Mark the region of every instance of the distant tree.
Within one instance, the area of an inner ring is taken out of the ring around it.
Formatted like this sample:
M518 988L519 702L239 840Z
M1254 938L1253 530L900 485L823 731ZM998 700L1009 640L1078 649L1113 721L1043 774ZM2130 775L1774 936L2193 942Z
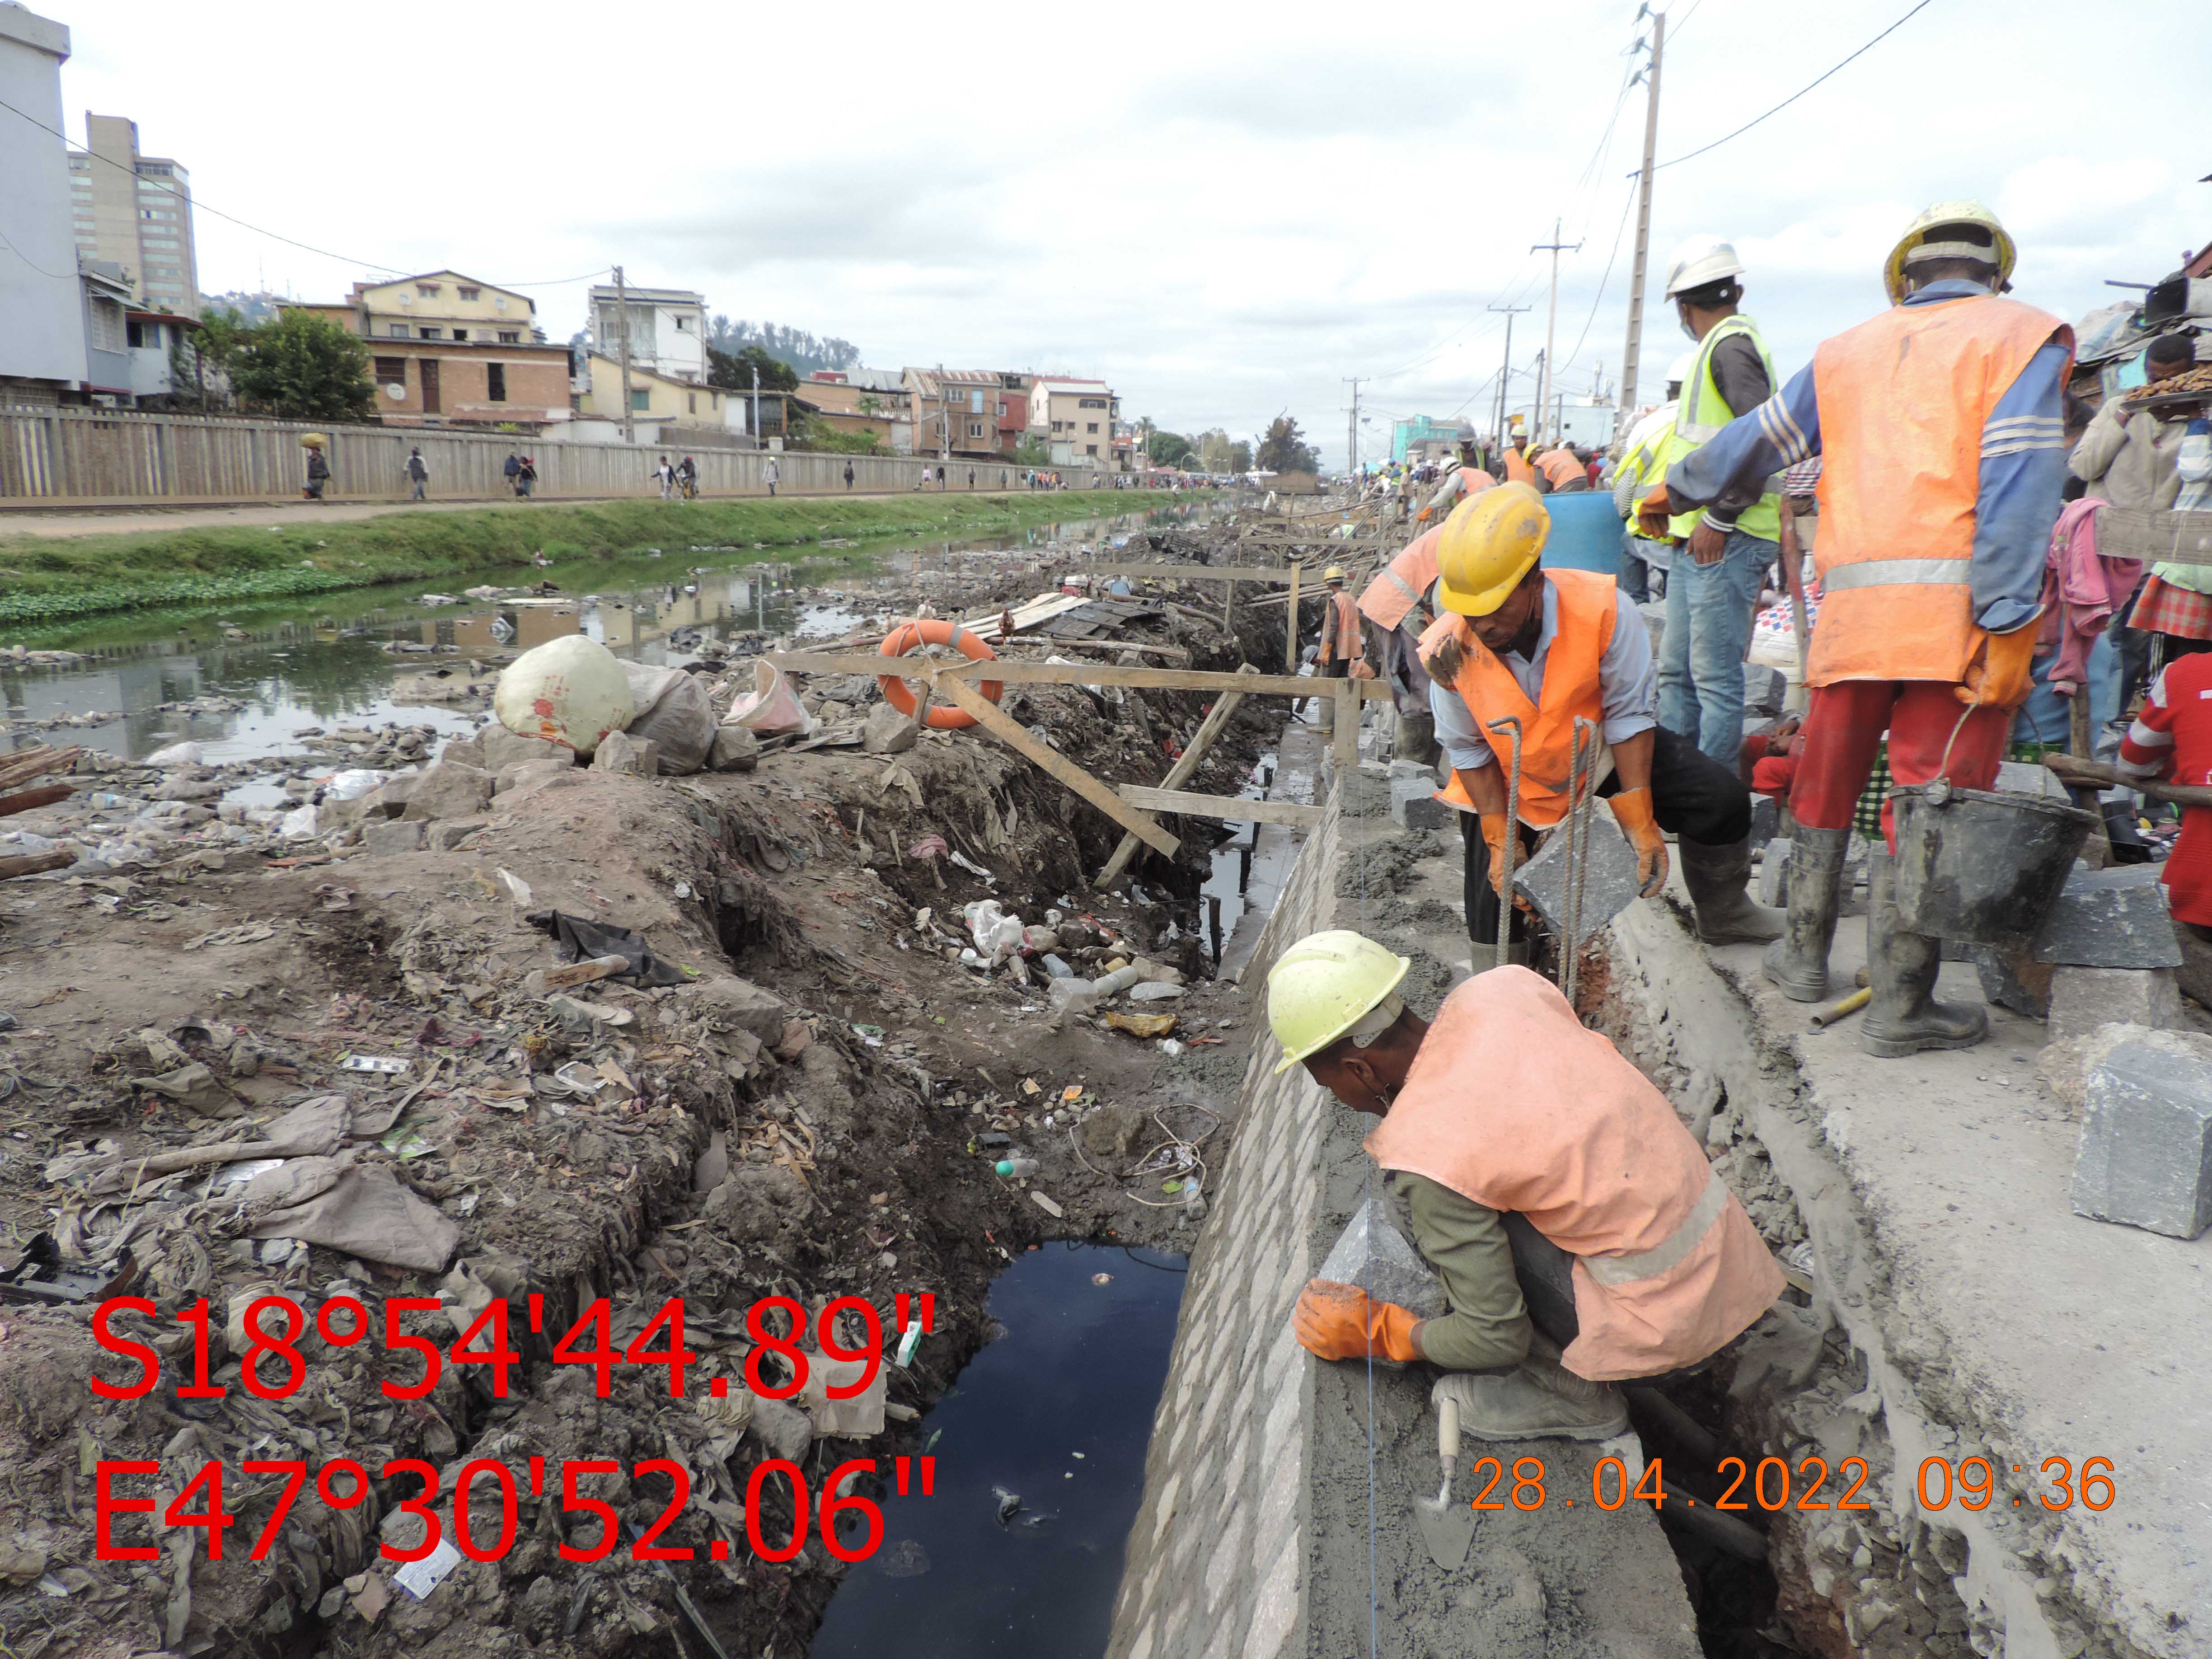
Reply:
M1015 464L1030 468L1048 467L1053 462L1048 445L1042 440L1025 435L1017 446L1012 458Z
M1146 440L1147 459L1157 467L1185 468L1197 459L1197 449L1189 438L1173 432L1154 430Z
M765 322L757 326L741 319L733 322L725 315L717 314L709 321L708 344L736 356L744 345L757 345L803 377L817 370L848 370L860 363L861 353L851 342L834 337L819 338L805 331Z
M255 325L275 319L283 304L282 297L264 291L254 292L238 290L210 295L200 295L200 308L203 317L214 309L222 308L235 313L245 325Z
M375 415L374 391L370 374L370 353L362 339L336 322L305 311L285 311L274 320L242 331L228 368L232 386L242 406L286 418L366 421Z
M800 380L792 368L757 344L748 344L732 353L709 345L708 385L729 390L748 392L754 389L753 369L759 369L759 390L788 392L796 390Z
M1200 434L1195 441L1203 468L1210 473L1221 473L1237 470L1233 465L1233 444L1224 431L1217 428Z
M1231 447L1231 458L1230 471L1238 473L1250 471L1253 465L1253 451L1251 444L1248 441L1237 440Z
M174 408L219 410L231 408L234 403L230 373L248 329L247 320L235 309L213 305L203 313L200 329L174 327L170 351L173 385L178 388L169 400Z
M1273 472L1319 472L1320 467L1317 453L1304 441L1295 419L1285 414L1273 419L1259 446L1255 458L1258 469Z

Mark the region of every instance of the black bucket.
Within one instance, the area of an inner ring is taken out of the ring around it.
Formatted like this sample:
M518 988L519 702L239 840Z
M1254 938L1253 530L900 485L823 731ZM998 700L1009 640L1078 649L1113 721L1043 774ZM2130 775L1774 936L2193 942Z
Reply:
M1932 784L1892 788L1897 842L1895 897L1904 929L1924 936L1997 946L2027 945L2038 934L2098 819L2096 814L2051 799L1962 788L1940 779Z

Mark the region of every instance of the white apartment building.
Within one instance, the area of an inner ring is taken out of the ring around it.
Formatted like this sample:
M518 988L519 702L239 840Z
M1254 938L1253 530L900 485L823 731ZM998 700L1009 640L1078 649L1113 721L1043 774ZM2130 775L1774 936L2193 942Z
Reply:
M197 318L199 306L188 170L174 160L140 155L137 125L129 118L87 113L88 149L69 155L69 178L75 245L85 258L121 266L137 301L145 307Z
M595 285L588 291L594 348L617 358L620 356L625 295L632 367L678 380L703 383L708 376L704 295L692 291L628 286L621 294L611 285Z
M80 386L88 377L86 303L70 237L66 145L58 136L63 123L59 69L70 52L68 27L17 6L0 5L0 99L30 118L0 118L0 220L15 250L13 257L0 257L0 404L30 402L52 404L64 389Z

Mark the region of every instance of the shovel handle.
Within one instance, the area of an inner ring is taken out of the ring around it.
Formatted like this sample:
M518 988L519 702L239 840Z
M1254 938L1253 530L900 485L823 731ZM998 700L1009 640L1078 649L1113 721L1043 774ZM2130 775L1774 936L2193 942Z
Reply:
M1438 1401L1438 1451L1448 1480L1453 1470L1459 1452L1461 1437L1460 1411L1457 1400L1448 1395Z

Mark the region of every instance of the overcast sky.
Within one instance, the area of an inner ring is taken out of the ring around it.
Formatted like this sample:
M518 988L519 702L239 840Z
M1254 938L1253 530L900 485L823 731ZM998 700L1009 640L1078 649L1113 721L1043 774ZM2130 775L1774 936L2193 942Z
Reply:
M200 285L337 298L359 277L445 267L531 291L555 340L582 323L585 273L622 260L632 282L699 289L714 311L850 338L869 365L1041 369L1108 378L1129 416L1249 436L1288 410L1334 465L1345 456L1348 376L1370 376L1362 454L1386 450L1390 417L1488 410L1504 343L1493 303L1534 305L1514 323L1514 363L1529 368L1545 336L1547 257L1528 252L1563 221L1557 343L1562 386L1575 392L1620 377L1644 91L1624 93L1636 6L1616 0L1469 9L1467 20L1331 7L988 8L937 16L904 6L681 8L448 3L395 14L226 0L179 27L174 0L36 0L74 33L63 94L76 143L87 110L137 118L144 150L184 161L202 204L340 257L323 257L200 212ZM1800 101L1711 154L1667 167L1802 88L1909 11L1913 0L1680 0L1669 15L1651 238L1654 291L1674 243L1700 231L1732 235L1748 266L1748 300L1786 376L1821 339L1881 306L1880 262L1911 214L1933 198L1977 196L1998 209L2021 245L2016 292L2071 320L2116 297L2103 278L2157 279L2212 234L2212 143L2186 137L2211 58L2201 0L1937 0ZM1668 311L1647 315L1642 371L1645 397L1686 343Z

